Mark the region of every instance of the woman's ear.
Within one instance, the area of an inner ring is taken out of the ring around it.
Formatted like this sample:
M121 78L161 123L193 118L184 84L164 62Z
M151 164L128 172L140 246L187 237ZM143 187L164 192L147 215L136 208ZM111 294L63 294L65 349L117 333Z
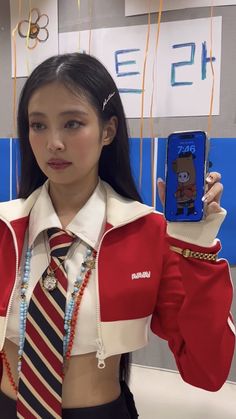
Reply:
M104 125L102 137L103 146L111 144L116 134L118 125L118 120L116 116L112 116L109 120L110 121L106 121Z

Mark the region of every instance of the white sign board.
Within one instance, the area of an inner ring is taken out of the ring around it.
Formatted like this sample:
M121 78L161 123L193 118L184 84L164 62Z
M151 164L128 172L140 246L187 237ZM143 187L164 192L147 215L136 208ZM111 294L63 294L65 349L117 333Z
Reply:
M168 0L164 0L162 11L182 9L204 7L208 7L212 5L217 6L236 5L236 1L224 0ZM160 0L150 0L146 1L142 0L125 0L125 15L127 16L145 14L151 12L158 12L160 5Z
M159 117L178 116L193 116L208 115L209 111L212 83L212 75L210 65L210 18L161 23L159 45L155 70L156 82L155 87L152 81L152 77L155 53L156 25L151 25L150 44L148 54L146 73L146 81L144 97L144 116L149 118L152 92L154 89L154 99L153 116ZM109 70L117 85L125 108L126 116L130 118L139 118L141 114L142 77L147 29L146 25L92 30L92 36L91 53L101 60ZM221 17L214 17L213 22L213 62L215 77L215 86L213 114L219 114L221 52L221 31L222 21ZM78 51L78 32L59 33L59 47L60 53ZM88 53L89 31L81 31L80 36L80 47Z
M15 0L10 0L11 16L11 33L15 35L12 38L12 76L15 76L15 64L16 66L16 77L27 77L32 70L41 62L50 56L58 54L58 13L57 0L43 0L39 2L38 0L23 0L21 3L21 10L19 10L19 2ZM31 11L29 8L31 5Z

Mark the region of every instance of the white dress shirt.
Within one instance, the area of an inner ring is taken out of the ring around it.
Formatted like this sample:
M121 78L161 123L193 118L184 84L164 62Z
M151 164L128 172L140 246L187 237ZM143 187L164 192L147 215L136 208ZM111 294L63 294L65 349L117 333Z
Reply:
M43 186L38 198L30 213L29 228L25 238L17 284L13 298L13 302L10 311L6 337L13 342L19 345L19 315L20 293L21 279L24 271L25 253L28 245L32 247L32 255L30 269L30 277L26 297L28 303L36 284L48 265L48 257L50 261L50 252L47 241L45 244L44 236L47 237L44 232L49 228L54 227L62 228L61 223L56 213L48 192L48 183L46 182ZM105 227L106 219L106 193L100 181L89 199L76 215L66 228L77 236L77 239L69 251L70 256L65 262L65 267L68 279L67 303L69 302L74 283L86 254L86 244L97 250ZM96 339L98 338L96 312L97 298L94 269L93 270L81 301L77 323L75 337L71 355L83 354L97 351Z

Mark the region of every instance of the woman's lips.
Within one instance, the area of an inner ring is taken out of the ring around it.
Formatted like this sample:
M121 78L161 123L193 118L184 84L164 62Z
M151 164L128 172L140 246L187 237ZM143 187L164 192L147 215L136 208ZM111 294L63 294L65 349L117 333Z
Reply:
M48 164L50 168L57 170L62 170L66 168L72 164L71 162L63 160L51 159L53 160L50 160L46 163Z

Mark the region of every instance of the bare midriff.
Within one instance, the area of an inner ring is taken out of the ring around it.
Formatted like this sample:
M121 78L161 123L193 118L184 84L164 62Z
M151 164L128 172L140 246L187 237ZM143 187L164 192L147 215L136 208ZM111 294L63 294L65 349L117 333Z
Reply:
M62 400L62 404L63 408L89 407L104 404L114 400L119 397L120 393L119 374L120 355L112 356L105 360L106 367L100 370L97 365L98 362L94 352L71 357L65 369L65 375L63 383ZM17 363L18 359L18 346L6 338L4 348L8 361L10 365L13 377L16 384L18 383ZM16 400L16 393L9 380L5 366L4 365L1 386L1 391L11 398Z

